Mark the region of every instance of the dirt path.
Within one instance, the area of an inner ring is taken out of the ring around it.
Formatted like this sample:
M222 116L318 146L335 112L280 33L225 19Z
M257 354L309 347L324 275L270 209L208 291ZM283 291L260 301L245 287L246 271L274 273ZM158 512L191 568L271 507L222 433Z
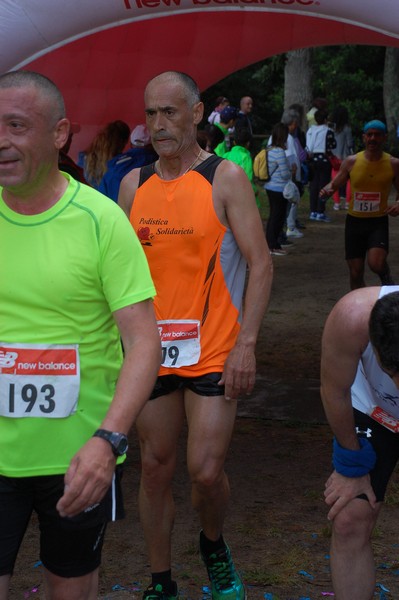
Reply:
M240 404L236 428L227 464L232 490L232 498L226 525L226 538L247 584L249 600L314 600L329 597L332 591L328 564L329 530L322 493L331 462L330 444L331 434L324 420L318 393L319 380L320 338L326 316L338 298L348 291L347 269L343 257L343 227L345 215L341 212L332 214L333 222L329 224L306 221L305 237L297 241L287 257L274 257L275 275L272 298L258 344L258 381L253 397ZM124 482L127 519L109 527L101 573L101 598L141 598L140 590L147 584L148 571L141 530L138 522L136 497L139 477L139 458L135 437L132 433L130 452ZM178 472L175 484L177 515L175 528L173 572L179 583L181 597L193 600L209 597L206 576L198 555L198 522L189 505L189 487L185 471L183 434ZM374 541L378 584L376 598L399 598L399 522L397 518L399 498L399 477L395 475ZM38 560L36 527L33 521L22 547L14 579L11 599L44 598L40 586L40 566L35 565ZM399 283L399 222L391 221L391 265L394 276ZM368 285L378 285L376 278L367 273ZM301 215L304 222L307 214L304 207Z

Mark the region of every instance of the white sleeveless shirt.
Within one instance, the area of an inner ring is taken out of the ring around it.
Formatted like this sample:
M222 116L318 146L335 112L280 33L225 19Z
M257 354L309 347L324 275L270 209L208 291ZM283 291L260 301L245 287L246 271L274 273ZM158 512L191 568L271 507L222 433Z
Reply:
M376 356L370 342L363 353L359 362L356 376L351 389L352 403L353 407L365 414L371 414L374 408L378 406L397 419L399 419L399 390L391 379L380 367L375 357ZM399 286L383 286L380 291L379 298L389 293L399 291Z

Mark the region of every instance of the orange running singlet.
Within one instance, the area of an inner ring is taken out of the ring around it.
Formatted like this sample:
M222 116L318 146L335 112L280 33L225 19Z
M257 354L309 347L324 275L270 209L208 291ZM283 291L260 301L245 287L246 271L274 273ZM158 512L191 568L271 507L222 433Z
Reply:
M157 292L154 302L162 343L163 359L160 375L175 373L187 377L193 377L211 372L222 372L226 358L238 335L246 270L246 263L231 231L222 224L215 213L212 195L212 184L215 171L222 159L212 155L195 169L176 179L168 181L163 180L156 174L154 164L141 169L139 186L135 196L130 216L130 220L144 248Z

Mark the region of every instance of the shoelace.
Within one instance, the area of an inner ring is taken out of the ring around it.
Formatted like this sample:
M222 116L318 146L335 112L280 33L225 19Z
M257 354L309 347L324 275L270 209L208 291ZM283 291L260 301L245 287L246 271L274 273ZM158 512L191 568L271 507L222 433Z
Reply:
M158 585L154 586L156 587L148 587L145 596L145 600L159 600L165 597L163 591L162 586Z
M230 561L224 550L219 554L212 554L209 558L208 567L210 571L212 581L218 589L224 589L232 586L234 583Z

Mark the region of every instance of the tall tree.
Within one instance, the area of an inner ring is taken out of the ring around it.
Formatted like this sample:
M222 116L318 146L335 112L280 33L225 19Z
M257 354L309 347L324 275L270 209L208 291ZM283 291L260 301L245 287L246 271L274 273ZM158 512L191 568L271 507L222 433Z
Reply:
M312 99L312 86L313 74L312 61L313 53L311 47L297 50L290 51L286 54L286 58L284 70L284 109L295 103L302 105L304 108L304 115L310 107ZM302 127L306 124L302 122Z
M273 125L280 120L284 107L296 102L308 108L313 97L321 96L327 98L329 111L333 111L338 105L343 105L348 109L351 125L355 138L355 149L363 147L361 134L364 123L372 118L385 119L383 100L383 79L385 48L378 46L359 46L347 44L341 46L327 46L295 51L270 57L243 69L225 78L203 92L202 96L206 107L205 116L213 110L215 98L220 95L228 97L232 104L237 105L241 95L248 94L254 98L253 122L255 134L269 134ZM308 70L314 74L307 83L301 82ZM398 84L394 94L390 94L392 100L397 96ZM399 116L396 111L398 123Z
M389 140L391 145L398 146L397 129L399 125L399 48L387 47L385 53L383 84L383 95L385 114L388 130Z

